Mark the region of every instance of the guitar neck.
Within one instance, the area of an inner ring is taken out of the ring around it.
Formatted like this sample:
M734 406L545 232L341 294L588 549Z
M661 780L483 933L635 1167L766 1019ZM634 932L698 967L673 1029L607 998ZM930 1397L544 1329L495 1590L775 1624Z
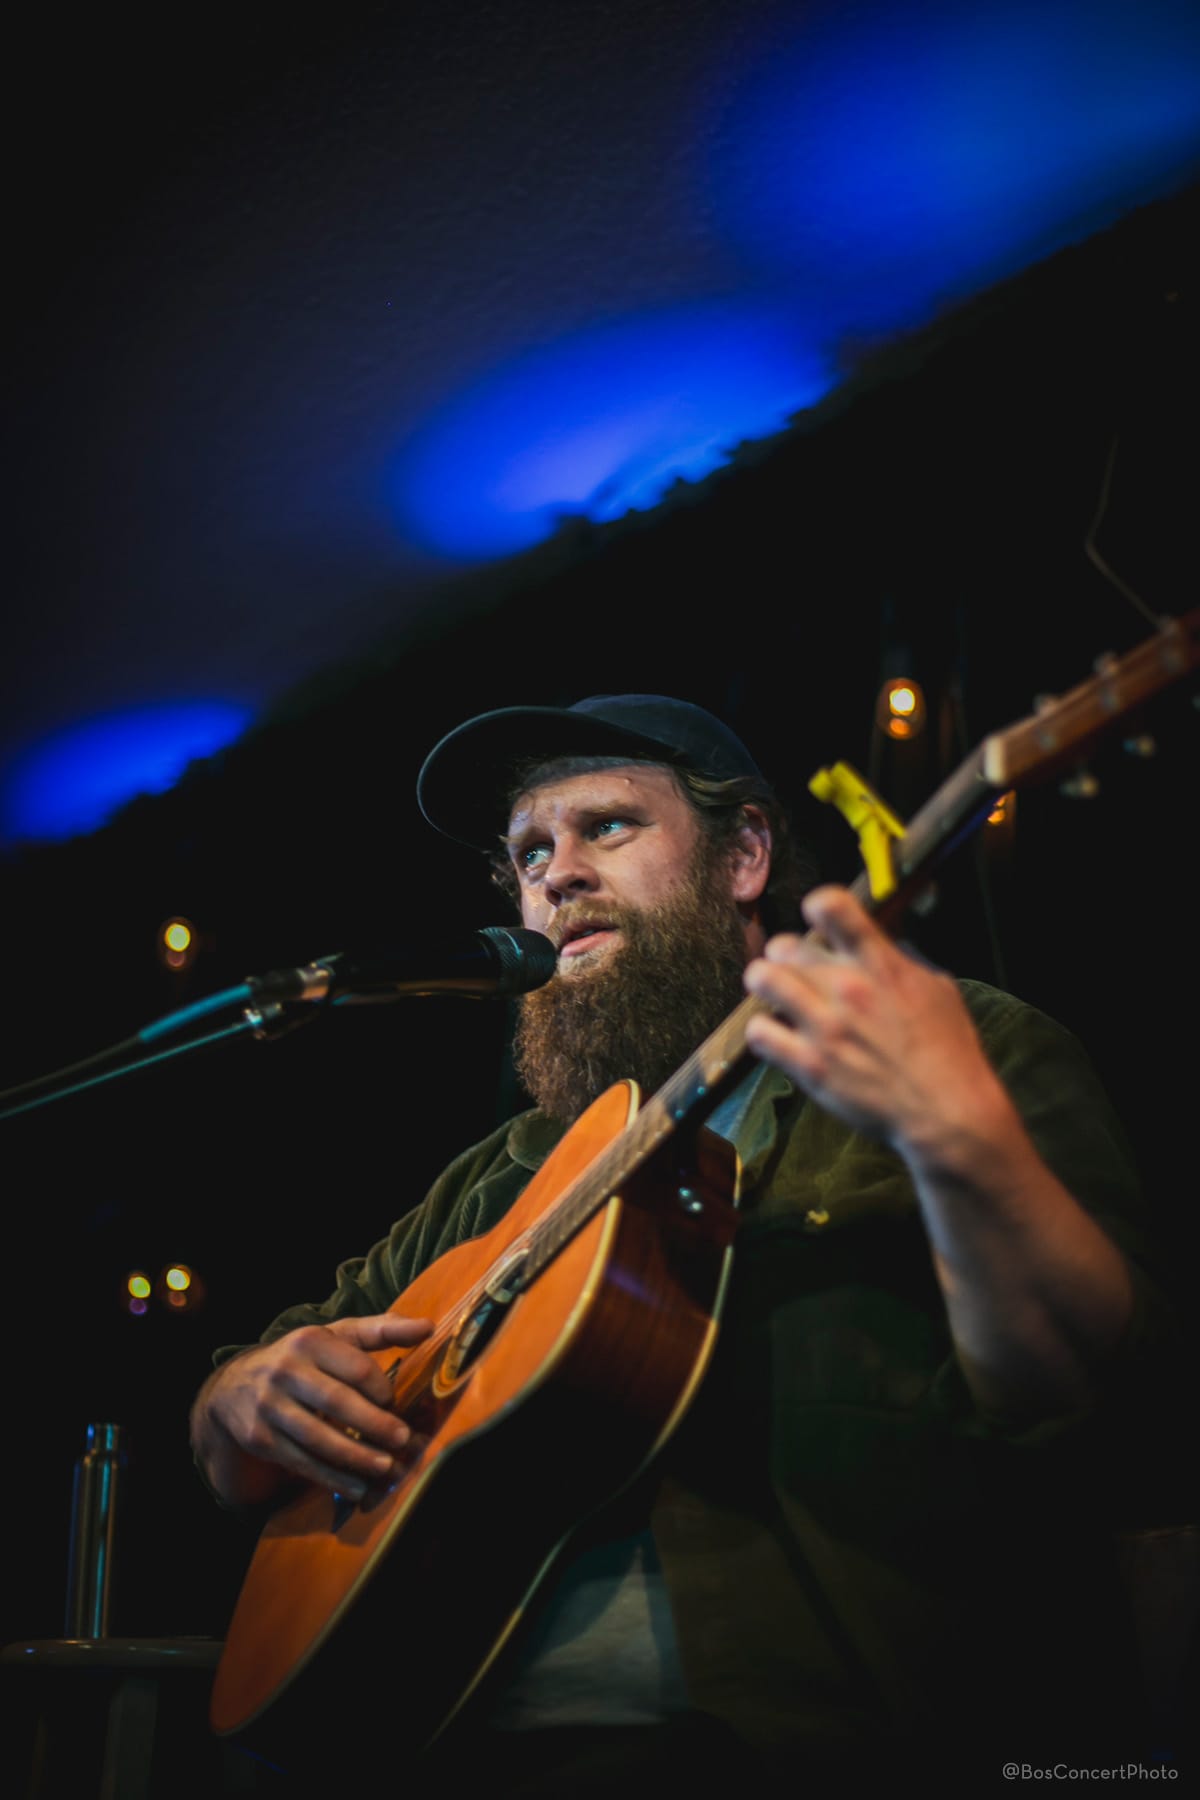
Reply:
M764 1009L759 1001L748 996L644 1104L618 1138L564 1191L553 1211L544 1217L530 1240L520 1284L533 1279L603 1204L686 1122L704 1116L748 1061L745 1028L750 1018Z
M937 870L989 815L1007 784L988 777L988 740L984 740L919 809L892 848L892 865L896 886L882 901L873 899L865 869L849 884L852 892L887 928L893 928Z

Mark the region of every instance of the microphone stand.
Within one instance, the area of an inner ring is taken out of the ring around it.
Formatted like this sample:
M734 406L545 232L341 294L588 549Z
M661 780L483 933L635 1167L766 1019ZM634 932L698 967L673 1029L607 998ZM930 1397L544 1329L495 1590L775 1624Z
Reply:
M183 1053L249 1032L258 1039L274 1038L316 1014L349 1002L377 1004L405 996L425 996L439 991L469 998L526 991L552 978L558 953L546 935L524 928L487 927L475 933L470 948L459 942L441 953L442 967L436 976L395 952L326 957L298 968L275 970L221 991L161 1017L108 1049L40 1078L0 1092L0 1121ZM242 1009L239 1021L163 1049L156 1048L162 1039L180 1033L233 1006Z
M184 1053L249 1033L260 1040L277 1037L317 1015L321 1009L310 1005L290 1007L280 1002L244 1005L242 1018L233 1023L175 1045L136 1057L133 1053L225 1006L241 1003L252 992L247 985L208 998L152 1022L138 1033L89 1058L0 1094L0 1101L13 1103L0 1106L0 1120L7 1119L139 1070L146 1069ZM122 1056L131 1057L115 1066L105 1066Z

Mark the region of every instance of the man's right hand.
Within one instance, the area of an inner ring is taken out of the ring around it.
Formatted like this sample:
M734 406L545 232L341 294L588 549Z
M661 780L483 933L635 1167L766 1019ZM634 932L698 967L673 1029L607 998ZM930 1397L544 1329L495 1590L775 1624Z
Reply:
M392 1384L369 1352L421 1342L434 1329L428 1319L409 1319L391 1313L343 1318L327 1326L305 1326L237 1356L217 1370L201 1390L192 1409L191 1432L194 1450L215 1491L230 1504L253 1504L271 1499L289 1478L321 1485L352 1498L361 1498L368 1484L387 1482L410 1439L410 1430L391 1408Z

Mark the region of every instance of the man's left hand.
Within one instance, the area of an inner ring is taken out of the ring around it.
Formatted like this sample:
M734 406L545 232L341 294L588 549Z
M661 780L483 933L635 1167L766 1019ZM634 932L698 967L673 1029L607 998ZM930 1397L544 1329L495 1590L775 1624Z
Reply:
M827 886L815 890L804 900L804 916L813 929L811 937L784 934L769 940L764 955L748 964L745 987L771 1010L750 1020L746 1036L752 1050L781 1068L822 1105L854 1127L919 1157L935 1156L946 1135L977 1129L1004 1099L955 981L903 951L885 934L846 888Z

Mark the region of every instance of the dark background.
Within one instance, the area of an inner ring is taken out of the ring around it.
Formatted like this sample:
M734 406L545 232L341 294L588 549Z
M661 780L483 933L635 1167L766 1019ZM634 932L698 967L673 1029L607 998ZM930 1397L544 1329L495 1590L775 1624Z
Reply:
M137 802L95 836L7 859L3 889L7 1085L84 1057L192 998L335 948L488 923L506 916L477 861L433 834L412 799L416 768L439 734L479 709L618 690L676 693L714 708L743 733L837 876L857 867L849 829L806 797L816 767L842 757L871 773L895 808L909 813L981 736L1087 676L1097 654L1128 649L1151 630L1135 603L1084 554L1090 528L1118 580L1158 616L1194 606L1197 381L1196 194L1145 210L872 362L836 400L651 513L602 529L575 524L540 550L459 580L412 626L288 696L259 729L162 798ZM89 1420L119 1420L129 1446L115 1631L220 1633L248 1546L191 1474L186 1410L216 1344L252 1338L283 1304L327 1293L337 1259L364 1248L419 1196L450 1154L488 1129L512 1104L502 1005L427 1000L346 1012L268 1044L241 1038L7 1121L10 1515L5 1640L61 1630L72 1463ZM1194 1263L1195 711L1185 682L1151 709L1158 754L1144 761L1122 754L1119 733L1092 761L1099 795L1071 802L1051 786L1021 795L1015 829L962 852L915 941L954 970L1005 985L1073 1027L1094 1055L1143 1162L1168 1278L1190 1296ZM886 745L873 730L875 693L896 661L926 684L932 725L913 746ZM156 1301L141 1319L123 1310L123 1280L134 1266L154 1275L177 1258L202 1277L204 1303L174 1316ZM156 961L156 927L176 910L197 921L205 948L183 978ZM1148 1503L1174 1514L1193 1503L1172 1472Z

